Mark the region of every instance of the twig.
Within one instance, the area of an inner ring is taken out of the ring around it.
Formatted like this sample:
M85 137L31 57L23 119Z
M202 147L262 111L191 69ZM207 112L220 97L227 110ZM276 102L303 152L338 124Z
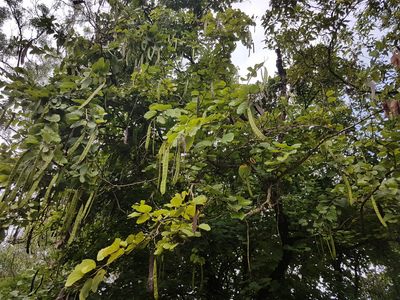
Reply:
M272 186L271 185L268 189L267 194L267 200L264 202L257 208L246 213L245 216L246 217L248 217L254 214L259 212L263 209L266 204L268 204L269 207L272 208L272 205L270 201L271 195L271 190Z
M130 184L117 185L112 183L106 179L99 176L98 176L99 178L107 183L113 187L117 188L121 188L126 187L138 185L155 181L159 178L154 178L149 180L139 181L141 182L128 183Z
M113 194L117 204L119 210L123 212L125 214L127 214L120 206L118 198L112 190L112 192Z

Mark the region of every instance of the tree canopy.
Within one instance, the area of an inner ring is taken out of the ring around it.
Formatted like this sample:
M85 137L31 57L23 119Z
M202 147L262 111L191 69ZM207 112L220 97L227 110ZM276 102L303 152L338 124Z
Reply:
M231 5L236 1L211 0L193 1L86 1L57 2L51 7L41 4L31 11L18 0L6 0L0 11L0 24L12 21L17 30L10 35L6 32L0 34L1 65L0 226L1 248L0 299L395 299L399 293L400 241L399 212L400 151L399 140L400 86L399 1L358 0L352 1L270 0L270 7L262 16L266 48L277 52L277 73L269 76L263 62L249 68L248 76L241 79L230 57L239 42L252 49L251 30L256 21ZM259 73L262 79L250 84Z

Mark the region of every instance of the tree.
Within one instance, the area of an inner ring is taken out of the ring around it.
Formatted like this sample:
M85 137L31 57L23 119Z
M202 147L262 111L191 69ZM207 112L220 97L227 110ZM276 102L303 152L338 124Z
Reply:
M25 294L51 299L77 295L82 299L110 298L167 299L354 299L362 297L391 297L397 292L398 240L398 116L389 106L388 117L383 116L382 100L396 102L398 95L397 68L387 55L396 44L396 1L273 1L264 18L267 46L277 51L277 75L268 77L262 63L249 68L248 80L260 69L264 70L262 81L255 84L240 84L230 56L238 41L251 48L250 27L254 21L236 9L217 10L231 1L203 1L195 2L109 1L98 8L89 2L81 3L79 12L93 29L91 37L57 31L57 43L66 54L47 82L40 83L24 68L17 66L4 82L4 102L8 108L2 120L17 133L3 147L0 171L2 191L0 203L2 228L23 228L27 251L32 251L33 240L53 246L57 249L51 268L41 269L45 288L27 290ZM370 19L388 34L373 37ZM14 291L18 289L10 279L4 284ZM371 60L358 59L368 50ZM380 270L380 275L370 271L371 265Z

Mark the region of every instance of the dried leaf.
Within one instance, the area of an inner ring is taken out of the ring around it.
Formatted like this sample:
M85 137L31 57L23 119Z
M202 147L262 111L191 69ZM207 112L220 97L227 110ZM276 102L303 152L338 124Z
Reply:
M400 105L399 100L387 101L386 100L382 102L382 105L385 113L385 117L391 119L392 119L398 115L400 114Z
M376 92L375 86L373 82L370 80L368 80L369 85L371 89L371 99L374 99Z
M397 51L396 51L391 58L391 64L394 66L400 66L400 53Z

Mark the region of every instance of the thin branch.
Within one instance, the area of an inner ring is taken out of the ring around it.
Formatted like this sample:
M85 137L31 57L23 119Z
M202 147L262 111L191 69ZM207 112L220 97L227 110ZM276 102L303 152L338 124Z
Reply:
M128 183L130 184L117 185L112 183L106 179L99 176L98 176L99 178L107 183L113 187L117 188L121 188L126 187L138 185L151 182L158 180L158 178L154 178L149 180L139 181L141 182Z
M271 197L271 190L272 186L271 185L268 189L267 194L267 200L264 202L257 208L248 212L245 214L245 218L250 216L263 210L264 207L267 203L269 207L272 208L272 205L270 201Z
M305 156L296 163L284 171L277 179L278 181L284 177L284 176L292 171L298 167L312 155L325 141L334 137L352 128L353 128L359 124L375 115L384 111L384 109L381 109L363 118L357 122L333 134L327 136L318 142L317 145L308 151Z
M112 190L112 192L113 194L117 204L119 210L123 212L125 214L127 214L120 206L118 198Z
M269 129L265 129L264 128L263 133L266 134L276 133L276 131L281 130L286 131L299 129L313 127L318 127L333 131L331 130L333 129L326 126L317 124L308 124L310 125L305 124L303 125L291 125L287 126L283 125L275 126L277 127Z

